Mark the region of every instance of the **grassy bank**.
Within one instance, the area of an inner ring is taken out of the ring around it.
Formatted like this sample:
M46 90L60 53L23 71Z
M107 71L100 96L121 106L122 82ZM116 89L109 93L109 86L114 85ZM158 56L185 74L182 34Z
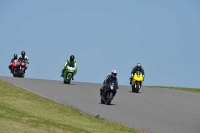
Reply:
M160 86L146 86L144 87L155 88L165 88L173 90L178 90L191 92L198 93L200 93L200 89L196 88L190 88L178 87L174 87Z
M125 125L115 123L99 118L98 116L94 117L80 112L76 110L66 106L57 103L37 95L33 93L29 92L0 80L0 132L5 133L5 132L14 133L26 133L24 132L33 133L45 133L49 132L54 133L143 133L143 132L130 128Z

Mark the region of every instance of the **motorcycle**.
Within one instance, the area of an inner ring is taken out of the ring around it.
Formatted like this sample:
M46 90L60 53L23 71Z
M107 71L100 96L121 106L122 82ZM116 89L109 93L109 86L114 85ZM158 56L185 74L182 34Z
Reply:
M133 75L132 82L132 92L134 92L138 93L140 88L141 88L143 80L144 80L143 74L139 71L135 71L137 72Z
M22 59L22 60L17 61L13 63L12 64L12 68L14 68L13 75L13 77L20 77L24 78L24 72L27 62L27 61Z
M100 94L101 99L101 103L103 104L107 103L105 104L109 105L111 104L111 102L116 94L117 93L118 85L115 85L117 84L113 81L111 81L105 88L102 94L101 96Z
M64 73L64 77L63 75L64 79L64 83L66 84L70 84L72 78L72 74L73 76L76 70L75 66L73 65L75 64L69 64L69 66L68 64Z
M17 60L14 60L11 65L11 66L13 77L15 77L15 75L17 68L18 63Z

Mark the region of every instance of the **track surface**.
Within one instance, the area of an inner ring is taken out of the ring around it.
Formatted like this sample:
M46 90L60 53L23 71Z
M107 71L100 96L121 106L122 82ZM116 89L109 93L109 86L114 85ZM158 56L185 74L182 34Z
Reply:
M112 102L113 105L108 105L100 104L99 88L102 86L99 84L85 83L77 82L73 82L72 85L63 84L62 81L47 80L33 79L27 79L7 77L0 77L0 79L21 87L66 105L72 106L84 112L94 115L100 115L100 117L120 123L126 124L137 129L145 130L151 133L200 133L200 95L194 93L179 91L165 89L151 88L147 88L143 87L138 94L131 92L131 88L127 86L121 86L116 96Z

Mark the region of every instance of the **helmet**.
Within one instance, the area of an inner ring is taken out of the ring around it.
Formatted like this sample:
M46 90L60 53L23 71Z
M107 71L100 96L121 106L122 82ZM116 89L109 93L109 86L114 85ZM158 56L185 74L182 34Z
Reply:
M70 57L70 61L73 62L75 58L74 55L71 55Z
M26 51L22 51L21 54L24 59L26 53L24 52Z
M117 75L117 71L116 70L112 70L111 75L112 77L116 77Z
M139 67L140 69L141 65L140 63L139 63L137 63L137 67Z
M14 59L17 59L17 54L14 54Z

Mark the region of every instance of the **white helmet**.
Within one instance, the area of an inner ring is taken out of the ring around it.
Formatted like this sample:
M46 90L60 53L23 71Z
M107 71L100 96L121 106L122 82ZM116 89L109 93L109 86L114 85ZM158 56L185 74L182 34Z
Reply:
M112 77L116 77L117 75L117 71L116 70L112 70L111 75Z
M137 67L141 67L141 64L139 63L137 63Z

